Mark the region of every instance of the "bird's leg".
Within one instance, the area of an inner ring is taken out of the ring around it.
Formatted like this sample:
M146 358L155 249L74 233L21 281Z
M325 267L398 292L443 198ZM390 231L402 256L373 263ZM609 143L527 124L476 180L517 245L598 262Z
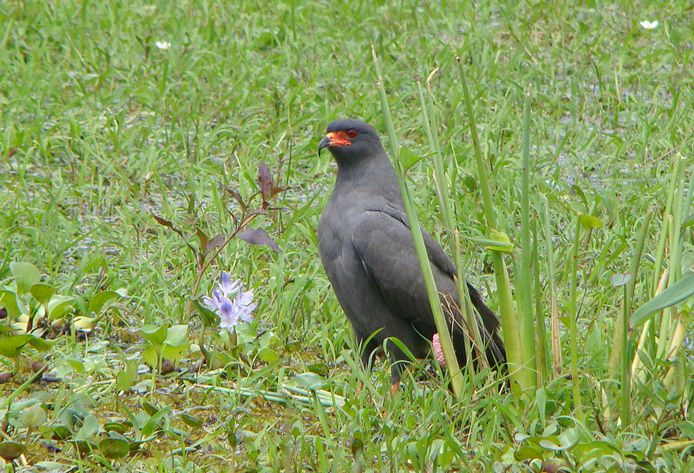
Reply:
M401 367L400 363L395 362L391 367L391 386L390 390L392 395L397 394L401 381Z
M364 384L361 380L357 380L355 389L354 394L355 397L358 397L360 394L364 386Z

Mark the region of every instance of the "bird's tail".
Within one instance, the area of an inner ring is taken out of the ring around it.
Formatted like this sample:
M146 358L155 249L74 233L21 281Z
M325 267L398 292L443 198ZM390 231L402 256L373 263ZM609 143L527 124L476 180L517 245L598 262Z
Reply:
M496 315L484 302L480 293L469 282L467 286L470 294L470 300L480 316L481 323L479 325L479 329L488 363L491 367L504 370L506 365L506 350L499 334L499 319ZM465 335L462 330L454 330L453 335L453 342L458 361L461 365L465 364Z
M488 362L492 367L499 367L504 368L506 363L506 354L504 345L499 334L500 321L496 315L484 302L480 294L475 287L468 283L468 288L471 301L481 318L481 323L479 329ZM456 353L464 353L464 339L455 345Z

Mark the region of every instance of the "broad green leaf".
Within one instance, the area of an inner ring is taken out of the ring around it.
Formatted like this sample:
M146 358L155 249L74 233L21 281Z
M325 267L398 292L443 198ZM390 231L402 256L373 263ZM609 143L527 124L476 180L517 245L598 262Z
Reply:
M219 317L212 311L206 307L197 299L192 299L194 306L198 312L202 321L203 325L208 327L217 326L219 322Z
M575 428L569 428L563 432L558 436L560 449L564 450L571 449L577 444L580 439L580 432Z
M17 356L21 350L34 336L30 334L23 334L19 335L2 336L0 339L0 355L12 358Z
M402 146L399 154L399 158L403 165L405 171L409 170L413 166L418 162L421 158L410 150L408 147Z
M279 356L277 352L269 347L266 347L261 349L258 353L258 358L267 363L274 363L279 360Z
M29 341L29 343L32 347L41 352L49 350L54 344L58 340L49 341L42 338L38 337L32 335L32 337Z
M39 427L45 423L47 419L46 411L39 405L34 405L20 412L18 419L23 427L35 429Z
M559 426L557 422L556 421L552 421L548 424L547 424L543 430L541 435L547 437L545 436L550 436L555 435L558 430L559 430ZM542 437L538 437L539 440Z
M75 436L75 440L82 441L86 441L99 430L99 422L97 418L93 415L89 413L84 419L81 427Z
M280 345L281 341L273 331L268 330L258 337L258 345L263 348L266 347L270 347Z
M202 419L199 418L190 414L183 412L185 413L181 413L181 419L184 423L193 428L198 429L202 427L203 423Z
M541 439L540 439L538 443L540 447L550 450L555 451L559 451L563 450L558 437L556 436L547 436Z
M311 372L315 373L321 376L328 376L330 369L328 365L324 363L315 363L307 366L307 369Z
M583 213L579 215L580 222L583 226L587 228L602 228L602 223L597 217L587 214Z
M175 347L181 346L188 343L188 324L184 325L175 325L168 328L165 343L170 346Z
M159 346L152 345L146 349L142 353L142 357L143 361L151 367L155 369L158 365L159 353Z
M52 296L56 293L56 289L49 285L40 283L39 284L35 284L31 287L30 291L33 297L40 303L44 305L48 304Z
M20 443L11 441L4 441L0 443L0 457L9 462L17 458L26 453L26 449L24 445ZM5 470L8 471L14 471L12 470Z
M583 463L593 458L598 458L617 453L617 454L621 453L621 450L608 442L600 440L594 440L589 442L582 442L576 446L572 451L572 454L581 459Z
M143 410L145 411L147 415L152 416L159 412L160 408L155 405L152 403L147 401L143 401L141 405L142 405Z
M326 384L326 380L320 376L314 373L310 372L306 372L295 376L294 379L296 381L301 385L309 389L315 390L324 387Z
M161 354L162 358L171 361L175 363L177 361L187 352L188 348L188 344L173 346L165 343L162 348Z
M150 343L153 345L162 345L166 339L167 336L168 324L165 324L161 326L157 326L152 324L144 325L140 330L141 335Z
M119 371L116 375L116 385L119 390L126 391L132 386L135 379L137 375L137 362L133 361L128 361L125 366L123 370Z
M58 440L66 440L70 437L72 433L68 427L62 424L58 424L50 428L51 438Z
M678 282L664 290L649 301L637 309L631 316L631 325L636 326L653 316L655 312L659 311L665 308L673 306L681 302L694 295L694 272L687 272Z
M81 316L79 316L74 318L73 322L73 326L78 330L86 331L87 332L92 331L96 323L96 318Z
M540 447L530 444L520 446L520 447L515 450L514 455L515 460L520 461L524 461L531 460L537 458L543 458L543 451Z
M162 419L170 413L171 409L170 407L164 407L155 414L151 416L149 420L143 426L141 431L143 437L147 437L155 432L158 426Z
M66 358L65 360L72 369L77 373L85 373L86 371L84 364L82 361L74 358Z
M89 311L97 315L101 312L105 305L114 300L121 297L120 293L113 291L103 291L93 296L90 300L88 305Z
M106 438L100 441L98 448L100 452L107 458L112 459L116 459L124 457L129 454L130 448L130 444L126 440L113 438Z
M251 344L255 345L257 337L257 333L255 327L251 324L241 323L235 327L235 332L237 339L239 345L246 344ZM223 331L227 332L226 330Z
M81 455L87 455L93 453L97 449L97 445L92 442L85 440L70 440L70 443L72 443Z
M475 239L475 242L482 245L491 250L510 253L513 250L514 246L511 242L509 237L505 233L495 230L490 230L489 235L489 239Z
M16 293L13 291L5 289L0 290L0 306L4 307L7 311L10 318L15 318L20 316L22 312L19 306Z
M49 318L52 320L56 320L62 318L65 313L72 307L74 299L70 296L60 295L53 295L48 304Z
M16 283L18 293L21 294L28 292L32 286L40 282L41 272L33 264L26 262L14 262L10 264L10 268Z
M105 423L103 427L105 431L110 433L115 432L122 434L128 431L133 426L126 422L118 422L112 421L114 422L109 422Z

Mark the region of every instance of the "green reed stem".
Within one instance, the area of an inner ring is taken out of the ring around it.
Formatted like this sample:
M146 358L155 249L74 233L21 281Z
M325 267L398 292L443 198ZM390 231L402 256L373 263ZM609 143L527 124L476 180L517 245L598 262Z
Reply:
M372 55L377 78L380 98L389 139L389 143L395 166L399 176L399 182L410 229L413 237L414 245L424 280L428 297L447 367L450 372L453 390L456 397L460 398L464 390L462 374L457 359L446 320L442 308L440 299L435 282L429 258L427 253L418 219L406 182L404 163L400 159L399 141L396 136L392 118L389 107L386 93L375 49L372 45Z
M530 106L531 96L530 89L525 95L523 121L523 134L521 168L521 262L517 279L518 288L517 297L518 295L520 310L518 315L520 330L520 340L524 363L527 368L531 370L535 368L535 335L534 331L535 321L532 307L533 283L531 254L532 250L530 234L530 160L529 156L530 128ZM537 378L536 372L531 378L531 386L535 386Z
M577 417L580 421L584 419L580 389L580 382L578 370L578 349L577 316L577 272L580 238L580 233L582 225L579 214L576 217L576 228L571 259L570 284L570 292L567 310L567 315L569 323L570 353L570 369L572 380L572 388L574 403Z
M528 364L524 358L520 338L519 324L516 315L511 285L506 267L501 252L490 250L496 277L503 337L507 355L507 361L511 383L511 389L515 396L519 396L534 385L534 379L533 366ZM474 149L474 156L478 173L479 186L481 191L484 212L487 228L489 233L497 227L491 195L491 188L488 175L488 164L483 157L467 81L461 62L458 57L457 63L464 97L464 103Z
M417 80L420 103L422 108L423 122L431 148L434 154L434 179L441 210L443 222L447 230L450 248L453 250L456 269L456 286L459 297L461 314L466 328L473 345L480 368L484 368L488 365L483 347L483 341L480 334L476 315L472 305L466 283L466 278L463 270L462 251L454 218L455 213L454 206L448 190L452 188L449 178L445 173L443 159L436 130L435 110L431 100L426 101L421 83ZM465 338L466 359L472 360L471 346L470 348L467 336ZM428 94L431 98L431 90Z

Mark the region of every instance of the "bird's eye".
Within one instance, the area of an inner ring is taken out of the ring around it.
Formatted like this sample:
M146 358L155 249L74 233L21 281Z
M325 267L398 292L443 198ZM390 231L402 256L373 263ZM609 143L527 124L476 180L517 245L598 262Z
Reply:
M353 138L357 136L357 131L353 129L350 129L346 131L346 134L351 138Z

